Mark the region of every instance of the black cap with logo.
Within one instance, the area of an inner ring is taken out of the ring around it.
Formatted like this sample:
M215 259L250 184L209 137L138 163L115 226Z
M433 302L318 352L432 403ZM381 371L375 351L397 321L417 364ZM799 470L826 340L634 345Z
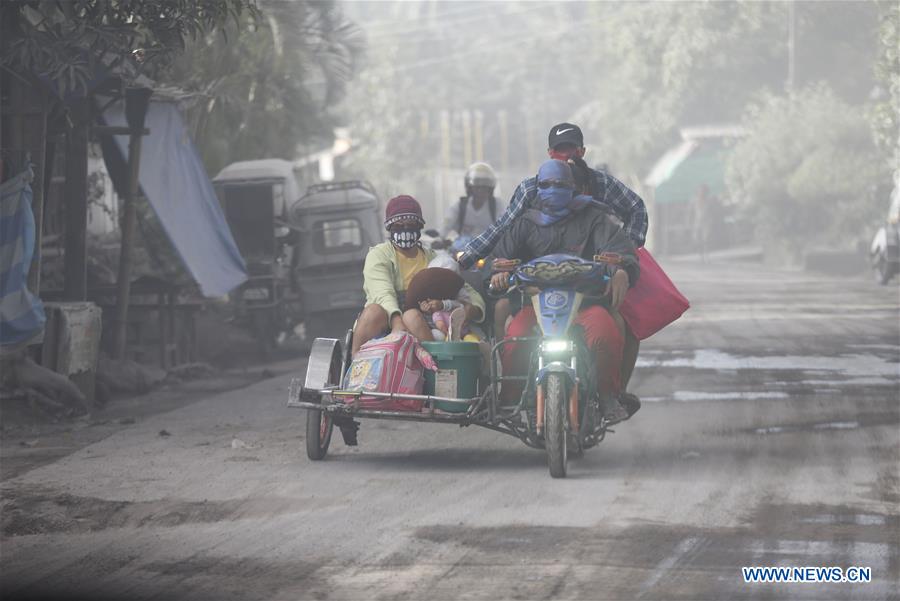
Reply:
M561 144L566 143L574 144L578 147L584 147L582 130L576 125L569 123L561 123L551 128L548 138L548 147L552 149Z

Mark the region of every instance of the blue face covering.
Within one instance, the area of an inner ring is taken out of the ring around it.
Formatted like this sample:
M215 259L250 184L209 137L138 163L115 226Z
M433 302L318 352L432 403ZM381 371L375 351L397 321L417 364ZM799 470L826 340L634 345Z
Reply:
M565 162L558 160L549 160L542 164L538 171L537 179L538 187L537 194L538 198L537 207L540 213L536 218L541 225L549 225L564 219L583 207L591 201L591 197L583 195L576 196L574 189L575 183L570 167Z

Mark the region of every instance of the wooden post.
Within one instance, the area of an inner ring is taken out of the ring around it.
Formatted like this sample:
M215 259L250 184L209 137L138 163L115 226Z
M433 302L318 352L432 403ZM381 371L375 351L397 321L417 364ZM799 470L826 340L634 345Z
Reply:
M128 158L129 176L127 193L123 201L122 231L119 266L117 280L116 333L114 356L119 359L124 359L127 337L127 327L128 307L130 300L130 286L132 255L136 214L135 202L139 186L139 173L142 137L144 133L144 122L152 91L145 88L131 88L125 90L125 114L129 129L129 149Z
M505 109L498 112L498 117L500 132L500 171L505 175L509 173L509 142L508 119L508 114Z
M129 148L128 163L129 173L128 188L122 204L121 242L117 282L116 327L116 336L114 350L114 356L119 359L124 358L127 338L127 321L128 305L130 301L130 286L132 255L136 214L135 200L138 188L139 168L142 136L140 132L131 132L129 139Z
M47 133L47 95L41 90L32 89L30 94L40 114L28 117L25 135L26 139L26 146L31 154L35 177L31 185L32 189L32 209L35 225L35 240L34 251L28 277L28 287L35 295L39 295L40 291L43 221L46 192L44 185L47 166L46 147Z
M66 134L65 199L65 257L64 266L65 272L64 299L68 301L85 301L87 296L86 268L87 260L86 239L87 217L87 188L89 111L87 99L78 99L72 103L70 113L72 124Z

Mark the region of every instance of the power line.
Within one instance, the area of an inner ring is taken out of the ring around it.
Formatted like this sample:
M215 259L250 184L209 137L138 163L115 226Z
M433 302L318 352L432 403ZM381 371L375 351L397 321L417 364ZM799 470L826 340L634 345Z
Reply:
M466 6L458 10L450 10L432 15L430 14L420 14L419 16L405 19L400 23L388 21L375 22L370 26L375 29L382 28L386 28L390 29L391 26L402 25L406 25L411 22L445 18L449 16L467 15L474 12L479 12L484 10L484 3L478 3L473 6ZM381 33L388 33L386 31Z
M368 40L392 37L403 35L415 35L425 33L433 33L439 27L444 29L469 22L485 20L489 16L501 16L505 18L514 17L547 8L542 5L537 3L529 8L518 10L514 12L503 14L496 13L489 15L485 15L483 11L478 11L482 13L468 18L462 18L454 20L449 20L439 21L436 26L430 25L419 27L410 28L403 30L387 31L371 33L366 32Z
M418 68L442 63L462 57L522 44L526 44L536 39L551 39L586 27L596 25L595 21L586 22L582 21L576 27L538 34L531 34L523 38L521 32L514 33L496 43L486 44L460 51L411 63L403 64L387 69L393 73L399 73Z

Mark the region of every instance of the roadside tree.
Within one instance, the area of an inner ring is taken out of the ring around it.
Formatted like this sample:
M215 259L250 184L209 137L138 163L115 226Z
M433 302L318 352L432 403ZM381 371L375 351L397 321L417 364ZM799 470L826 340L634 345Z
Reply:
M818 83L786 96L764 95L751 105L743 121L748 136L736 144L727 166L729 188L754 226L757 237L775 257L794 262L800 259L803 251L812 247L851 248L867 233L866 225L885 208L878 182L886 178L887 167L876 147L864 114L839 98L827 85Z

